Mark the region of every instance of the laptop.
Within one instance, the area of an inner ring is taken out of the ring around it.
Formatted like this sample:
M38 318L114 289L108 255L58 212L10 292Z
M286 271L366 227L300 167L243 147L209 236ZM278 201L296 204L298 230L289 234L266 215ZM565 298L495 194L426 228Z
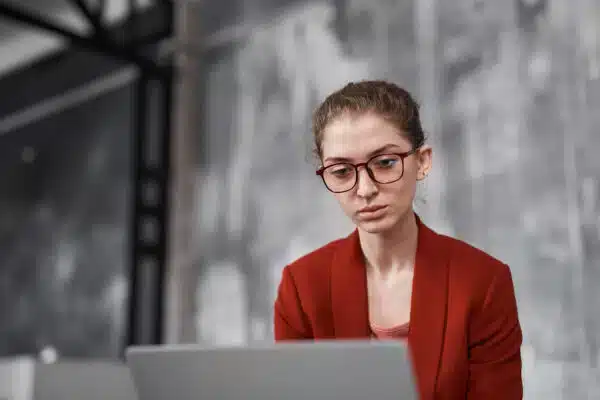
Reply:
M381 400L417 400L417 394L407 346L399 341L349 341L318 341L284 342L238 347L204 347L197 345L177 345L134 347L128 348L126 357L140 400L354 400L376 399Z

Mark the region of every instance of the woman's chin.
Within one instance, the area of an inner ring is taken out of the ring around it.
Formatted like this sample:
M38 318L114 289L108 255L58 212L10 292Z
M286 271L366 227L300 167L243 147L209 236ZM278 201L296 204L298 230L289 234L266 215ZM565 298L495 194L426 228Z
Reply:
M387 232L392 229L395 224L393 222L390 218L384 218L376 220L371 220L355 221L358 228L363 231L372 234L381 234Z

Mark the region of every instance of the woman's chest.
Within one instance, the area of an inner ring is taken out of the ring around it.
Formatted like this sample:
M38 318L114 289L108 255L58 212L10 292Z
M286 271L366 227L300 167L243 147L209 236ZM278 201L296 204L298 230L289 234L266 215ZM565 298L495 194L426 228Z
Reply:
M382 328L392 328L406 323L410 321L412 290L413 274L410 272L396 277L385 279L379 279L375 277L367 277L367 293L369 316L370 324Z

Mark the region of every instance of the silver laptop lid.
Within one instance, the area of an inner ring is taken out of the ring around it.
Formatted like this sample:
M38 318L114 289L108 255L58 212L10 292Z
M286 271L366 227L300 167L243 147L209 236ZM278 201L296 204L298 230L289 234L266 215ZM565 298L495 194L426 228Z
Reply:
M417 400L411 365L406 345L396 341L332 341L310 342L304 341L225 348L210 348L192 345L145 347L133 347L128 349L127 358L140 400L163 400L167 399L190 400L347 400L351 399L404 400Z

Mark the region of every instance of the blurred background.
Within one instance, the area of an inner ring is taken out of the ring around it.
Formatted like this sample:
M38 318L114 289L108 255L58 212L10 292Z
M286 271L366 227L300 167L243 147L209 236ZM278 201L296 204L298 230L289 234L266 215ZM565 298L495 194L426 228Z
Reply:
M427 225L480 247L512 266L523 332L525 398L564 399L600 399L600 127L600 0L227 0L217 1L123 0L0 0L0 357L32 356L47 360L120 360L127 345L158 343L244 344L272 339L272 304L283 267L298 257L353 230L314 172L310 113L327 94L353 79L389 79L411 91L421 104L423 122L434 150L434 170L420 189L415 207Z

